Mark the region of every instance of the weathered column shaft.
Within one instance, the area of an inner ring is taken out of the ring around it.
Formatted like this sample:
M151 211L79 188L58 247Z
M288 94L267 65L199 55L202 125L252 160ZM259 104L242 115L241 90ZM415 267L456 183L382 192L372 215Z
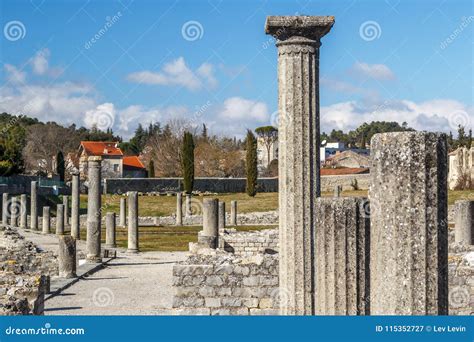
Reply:
M280 291L284 291L288 300L280 301L280 313L286 315L314 315L314 253L315 201L320 195L320 160L319 135L320 131L319 106L319 58L320 38L328 33L334 23L334 17L306 16L295 16L281 17L267 16L265 31L277 38L278 55L279 137L279 197Z
M181 226L183 224L182 219L182 193L180 192L179 191L176 195L177 200L176 205L176 224L177 226Z
M8 225L9 211L9 194L7 193L3 193L2 196L2 224L4 225Z
M63 199L64 213L64 218L63 216L64 223L64 227L66 227L69 223L69 201L68 196L64 195L62 199Z
M76 240L71 236L67 235L63 235L58 237L59 245L58 261L59 269L59 277L64 278L72 278L76 277Z
M33 181L31 182L30 203L30 228L33 230L38 230L38 197L37 193L38 187L38 183L37 181Z
M198 240L199 243L206 246L210 248L216 248L218 244L218 199L203 199L203 229L200 233L199 231Z
M115 248L116 246L116 220L115 213L111 212L110 212L106 214L106 240L105 247L108 248Z
M226 219L225 214L226 216L225 209L225 202L221 201L219 201L218 204L218 226L219 230L221 230L225 229L226 223Z
M126 207L126 200L128 200L124 197L121 197L120 200L120 221L119 225L122 227L126 227L126 218L127 214Z
M187 217L192 216L192 198L191 194L186 194L185 197L185 216Z
M127 251L130 252L135 253L139 251L139 242L138 219L138 193L135 191L128 193L128 247Z
M56 234L59 235L64 235L64 205L62 204L58 204L56 210Z
M20 214L21 207L20 206L20 202L16 196L11 198L11 206L10 210L11 216L11 223L10 221L11 226L17 227L18 225L18 218Z
M76 240L80 240L80 181L79 174L73 174L72 177L71 201L71 234Z
M27 196L26 194L22 194L20 197L21 204L20 223L20 227L24 229L28 228L27 227L27 219L28 213Z
M87 254L86 258L88 262L101 262L101 157L94 156L88 158L88 189L87 212L87 240L86 242Z
M45 234L49 234L51 230L50 210L50 209L49 205L42 208L42 233Z
M474 245L474 201L465 200L455 201L455 242L459 244L470 245Z
M338 185L334 187L334 197L340 197L342 192L342 186Z
M369 244L370 222L365 211L368 207L368 199L360 198L318 198L316 202L315 261L315 301L316 315L369 315L369 303Z
M448 261L447 208L447 144L445 135L425 132L402 132L396 133L375 134L371 141L371 183L370 188L371 238L371 315L443 315L448 313Z
M236 200L232 200L231 203L230 221L230 226L237 226L237 202Z

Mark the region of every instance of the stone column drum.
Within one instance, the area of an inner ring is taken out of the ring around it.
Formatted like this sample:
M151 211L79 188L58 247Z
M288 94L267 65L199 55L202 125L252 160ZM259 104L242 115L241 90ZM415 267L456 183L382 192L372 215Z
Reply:
M38 230L38 200L37 193L38 183L37 181L33 181L31 182L30 203L30 228L35 231Z
M120 200L120 218L119 225L122 227L126 227L126 217L127 213L126 208L126 199L125 197L121 197Z
M370 246L371 254L370 262L371 272L370 280L371 290L371 315L446 315L448 311L448 247L447 202L447 143L445 134L421 132L399 132L374 135L371 141L371 181L369 190L371 222Z
M315 211L315 199L320 196L320 150L319 135L320 131L319 88L319 59L320 39L329 32L334 23L334 16L268 16L266 22L265 31L277 39L278 54L279 138L279 200L280 290L284 291L289 300L281 302L280 313L284 315L311 315L315 313L314 304L314 233L316 216Z
M72 278L76 277L76 240L71 236L68 235L58 236L59 242L58 264L59 266L59 277L64 278Z
M187 217L192 216L192 195L190 194L186 194L185 197L185 216Z
M80 181L79 174L73 174L72 177L71 201L71 234L76 240L80 240Z
M51 229L50 224L51 226L50 215L50 208L49 206L45 206L42 210L42 233L45 234L49 234Z
M10 207L11 223L10 221L11 226L16 227L18 226L18 218L20 214L20 203L17 197L16 196L11 198L11 209Z
M182 193L180 192L179 191L176 195L177 200L176 207L176 225L178 226L182 226L183 222L182 221Z
M232 200L231 203L230 221L230 226L237 226L237 202L236 200Z
M116 218L115 213L109 211L106 215L106 240L105 247L108 248L115 248L116 246Z
M204 246L215 249L218 244L218 199L203 199L203 229L198 235L198 243Z
M28 228L27 227L27 219L28 213L27 208L28 210L27 200L27 196L26 194L22 194L20 197L21 206L20 221L20 227L24 229Z
M455 242L459 244L470 245L474 245L474 201L465 200L455 201Z
M59 235L64 235L64 205L62 204L58 204L56 210L56 234Z
M101 185L101 157L97 156L88 157L88 189L87 212L87 235L86 248L87 252L86 259L88 262L95 263L101 262Z
M63 195L65 196L62 197L64 209L64 218L63 216L64 223L64 227L66 227L69 223L69 201L68 196Z
M2 224L6 226L7 225L8 225L9 210L8 205L9 207L9 194L7 193L3 193L2 196Z
M317 198L316 203L315 261L315 310L317 315L369 315L369 301L370 295L369 291L370 221L366 211L370 209L367 198Z
M134 253L139 252L139 242L138 219L138 192L134 191L128 193L128 247L127 252Z
M226 225L226 219L225 214L226 216L225 209L225 202L221 201L219 201L218 204L218 226L219 230L224 230Z

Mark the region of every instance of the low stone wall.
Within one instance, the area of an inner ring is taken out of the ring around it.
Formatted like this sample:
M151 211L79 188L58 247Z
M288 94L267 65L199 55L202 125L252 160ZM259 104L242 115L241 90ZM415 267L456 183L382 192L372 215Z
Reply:
M240 258L226 252L217 252L213 255L192 255L185 261L173 267L173 282L175 289L175 295L173 301L173 310L176 314L189 315L277 315L279 293L278 286L278 259L276 255L261 255L248 258Z
M354 190L351 184L357 179L358 190L366 190L369 188L370 178L370 174L355 174L353 175L347 175L325 176L321 176L321 192L333 192L336 186L342 186L343 191L350 190Z
M239 232L226 230L224 234L220 235L219 238L224 240L224 250L239 256L249 256L259 254L276 254L278 251L278 229L265 229L267 230L248 232Z

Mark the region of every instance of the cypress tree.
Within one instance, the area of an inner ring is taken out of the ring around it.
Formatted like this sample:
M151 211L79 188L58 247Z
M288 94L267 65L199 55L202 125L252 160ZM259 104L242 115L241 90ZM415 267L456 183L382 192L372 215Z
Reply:
M194 144L193 135L189 132L185 132L183 136L181 155L182 172L183 176L183 182L184 190L187 194L191 194L193 189L194 181L194 150L195 146Z
M152 160L150 160L148 167L148 177L150 178L154 178L155 176L154 161Z
M246 172L247 178L246 187L246 191L249 196L254 197L257 192L257 178L258 174L257 163L257 141L255 136L250 129L248 130L246 140Z
M63 154L60 150L57 154L56 159L56 164L57 162L56 169L56 173L59 175L60 181L64 181L65 177L65 163Z

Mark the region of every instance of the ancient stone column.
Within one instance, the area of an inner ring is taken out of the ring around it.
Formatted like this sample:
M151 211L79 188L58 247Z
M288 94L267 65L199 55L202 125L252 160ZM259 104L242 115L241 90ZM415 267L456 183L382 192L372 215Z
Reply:
M139 251L139 242L138 219L138 192L134 191L128 193L128 247L127 252L136 253Z
M73 236L66 235L58 236L59 244L58 262L59 268L59 277L64 278L72 278L76 277L76 241Z
M10 210L11 218L11 223L10 221L11 226L16 227L18 226L18 218L20 214L20 203L17 197L16 196L11 198L11 206Z
M109 211L106 215L106 240L105 247L108 248L115 248L116 246L116 220L115 213Z
M7 193L3 193L2 196L2 223L4 226L8 225L9 211L9 194Z
M237 202L236 200L232 200L231 203L230 221L230 226L237 226Z
M45 206L42 210L42 233L45 234L49 234L51 229L50 212L50 208L49 206Z
M28 228L27 227L27 218L28 214L27 207L27 196L26 194L22 194L20 197L21 206L20 221L20 227L24 229Z
M88 157L88 188L87 211L87 239L86 243L87 253L86 260L92 263L101 262L101 157L97 156Z
M474 201L465 200L455 201L455 242L459 244L470 245L474 245Z
M225 209L225 202L221 201L219 201L218 204L218 229L220 230L224 230L226 225L225 218L226 220L225 214L226 216Z
M342 192L342 186L338 185L334 187L334 197L340 197Z
M218 199L203 199L203 229L198 235L198 243L204 246L211 248L216 248L218 244Z
M121 197L120 200L120 221L119 225L122 227L126 227L126 214L127 216L126 207L126 199L125 197Z
M185 197L185 216L187 217L192 216L192 198L191 194L186 194Z
M319 59L320 39L329 32L334 23L334 16L269 16L266 21L265 32L277 38L278 56L279 109L279 199L280 289L288 300L280 301L280 312L284 315L314 315L314 254L315 198L320 196L320 158L319 135L320 131L319 88Z
M421 132L400 132L396 133L375 134L371 141L371 182L370 186L371 252L370 266L371 270L371 315L444 315L448 313L448 260L447 207L447 143L445 134Z
M65 196L65 195L61 198L63 199L64 213L64 218L63 216L64 223L64 227L66 227L69 223L69 201L68 196Z
M37 181L33 181L31 182L30 203L30 228L35 231L38 230L38 200L37 193L38 183Z
M72 174L72 178L71 201L71 234L76 240L80 240L80 181L79 174L75 173L77 174Z
M58 204L56 210L56 234L59 235L64 235L64 205L62 204Z
M179 191L176 195L177 200L176 207L176 225L178 226L182 226L183 222L182 221L182 193L180 192Z
M369 293L370 221L365 211L369 208L367 198L317 198L316 203L315 257L315 314L320 315L369 315Z

